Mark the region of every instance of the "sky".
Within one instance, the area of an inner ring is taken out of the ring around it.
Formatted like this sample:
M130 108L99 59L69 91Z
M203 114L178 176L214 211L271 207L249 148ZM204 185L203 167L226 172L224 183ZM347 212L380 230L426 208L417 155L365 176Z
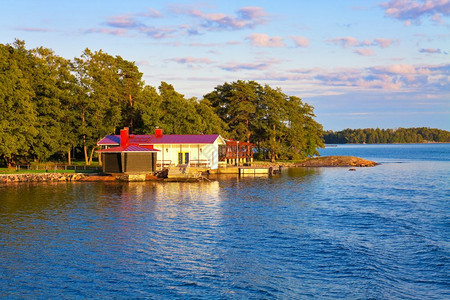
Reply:
M123 1L79 0L75 1L51 0L0 0L0 44L13 43L15 39L25 40L28 49L43 46L68 59L80 56L86 48L96 51L101 49L107 53L137 63L147 85L158 87L162 81L172 84L176 90L187 98L196 97L200 99L220 84L240 80L250 80L280 88L287 95L297 96L315 108L316 119L327 130L341 130L347 128L375 128L428 127L450 130L450 0L358 0L321 0L189 1L131 0Z

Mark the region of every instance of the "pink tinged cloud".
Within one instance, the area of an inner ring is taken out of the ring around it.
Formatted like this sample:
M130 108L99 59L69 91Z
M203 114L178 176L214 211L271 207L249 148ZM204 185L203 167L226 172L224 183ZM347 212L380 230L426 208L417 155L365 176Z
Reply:
M450 15L450 0L428 0L424 1L408 0L392 0L386 3L382 3L381 6L384 7L386 15L397 19L408 21L404 24L408 26L411 24L411 20L415 20L417 24L423 16L429 16L432 21L438 22L442 22L442 15L446 16Z
M115 16L108 18L106 24L112 27L125 28L135 28L140 26L140 24L135 20L133 16L129 15L123 15L119 16Z
M356 38L352 37L337 37L339 38L329 40L330 42L341 46L345 48L352 47L360 45L360 43Z
M238 63L230 62L232 63L228 63L225 65L220 66L221 69L228 71L251 70L265 70L269 68L269 67L273 64L269 62L251 63Z
M152 8L147 8L147 11L139 15L146 17L153 18L160 18L162 17L162 13L157 10L156 10Z
M306 38L301 36L295 36L291 38L294 40L294 41L297 47L301 47L305 48L308 47L310 42L309 39Z
M422 53L436 54L440 54L442 53L440 49L428 48L424 49L420 49L419 52Z
M259 7L244 7L239 10L238 11L238 15L239 15L241 19L245 19L252 20L264 18L268 15L263 8Z
M142 61L137 61L136 64L138 66L146 66L150 65L150 62L146 60L140 60Z
M381 47L382 48L386 48L390 46L393 42L393 40L391 39L379 38L375 38L373 44L375 44Z
M421 90L429 90L442 91L442 87L450 85L450 77L448 76L450 68L449 64L437 65L419 65L398 64L394 65L380 66L370 68L356 69L345 69L328 72L326 70L316 73L314 79L324 85L333 86L351 87L388 90L402 90L406 91Z
M376 38L372 41L367 39L360 41L354 37L346 36L348 37L339 37L328 41L332 43L341 46L345 48L356 47L378 46L384 48L388 47L393 43L393 39L380 38Z
M362 56L374 56L374 52L371 49L367 48L358 48L360 49L355 49L353 52Z
M158 27L152 27L142 26L136 29L139 31L139 32L148 36L156 39L160 39L170 37L173 32L175 32L175 30L170 28L161 27L157 28Z
M212 13L208 14L203 12L199 10L191 10L185 11L178 9L175 10L176 13L184 13L198 18L204 22L202 26L207 29L218 30L223 30L230 29L235 30L249 28L253 28L257 25L266 23L268 14L263 8L259 7L243 7L236 12L236 16L232 16L221 13Z
M246 38L246 39L250 40L252 45L254 46L261 47L284 47L285 45L282 38L280 37L270 37L269 35L260 33L255 33Z
M85 33L94 33L107 34L117 36L126 36L127 32L126 30L122 28L116 29L97 28L92 28L85 31Z
M20 28L16 28L14 29L20 31L35 32L50 32L53 30L43 28L29 27L18 27Z
M402 74L400 75L411 74L415 74L416 70L414 66L406 64L397 64L393 65L380 67L375 67L371 69L376 73L396 74Z
M209 64L214 63L208 58L196 58L188 56L189 57L175 58L171 60L181 64L194 64L192 63L201 64Z

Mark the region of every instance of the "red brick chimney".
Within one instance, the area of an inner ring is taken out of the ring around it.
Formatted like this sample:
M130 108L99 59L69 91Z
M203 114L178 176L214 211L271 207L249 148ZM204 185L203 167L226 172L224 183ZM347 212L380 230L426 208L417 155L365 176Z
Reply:
M163 135L163 130L161 129L155 129L155 137L158 138L162 137Z
M120 145L122 148L126 148L129 144L129 131L128 127L124 127L126 128L120 130Z

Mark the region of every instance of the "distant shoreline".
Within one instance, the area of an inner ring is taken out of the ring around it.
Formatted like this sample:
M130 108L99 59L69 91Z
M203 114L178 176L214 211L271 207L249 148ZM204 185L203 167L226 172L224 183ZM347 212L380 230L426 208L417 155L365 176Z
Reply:
M325 147L331 147L335 146L336 147L339 145L415 145L434 144L450 144L450 142L424 142L420 143L335 143L325 144Z

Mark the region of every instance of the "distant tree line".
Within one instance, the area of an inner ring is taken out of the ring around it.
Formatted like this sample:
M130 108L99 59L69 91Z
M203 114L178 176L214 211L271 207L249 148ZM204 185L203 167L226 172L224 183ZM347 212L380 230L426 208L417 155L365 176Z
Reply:
M348 143L359 144L380 144L403 143L416 143L439 142L450 142L450 131L424 127L420 128L409 128L387 129L375 129L371 128L363 129L347 129L340 131L326 131L324 134L324 140L326 144L344 144Z
M322 126L314 120L313 107L303 102L300 98L286 95L280 90L251 81L239 81L221 84L201 99L187 98L176 92L173 86L163 81L158 89L144 84L141 73L135 63L100 51L84 50L81 56L70 60L58 56L50 49L45 48L27 49L23 41L17 40L11 44L0 44L0 164L8 165L33 161L66 160L70 163L73 156L84 157L86 164L90 164L95 154L97 141L105 135L118 133L120 128L128 126L133 134L151 134L155 128L162 128L165 134L220 134L226 138L251 142L255 144L257 149L256 157L260 159L298 159L317 154L317 148L323 147Z

